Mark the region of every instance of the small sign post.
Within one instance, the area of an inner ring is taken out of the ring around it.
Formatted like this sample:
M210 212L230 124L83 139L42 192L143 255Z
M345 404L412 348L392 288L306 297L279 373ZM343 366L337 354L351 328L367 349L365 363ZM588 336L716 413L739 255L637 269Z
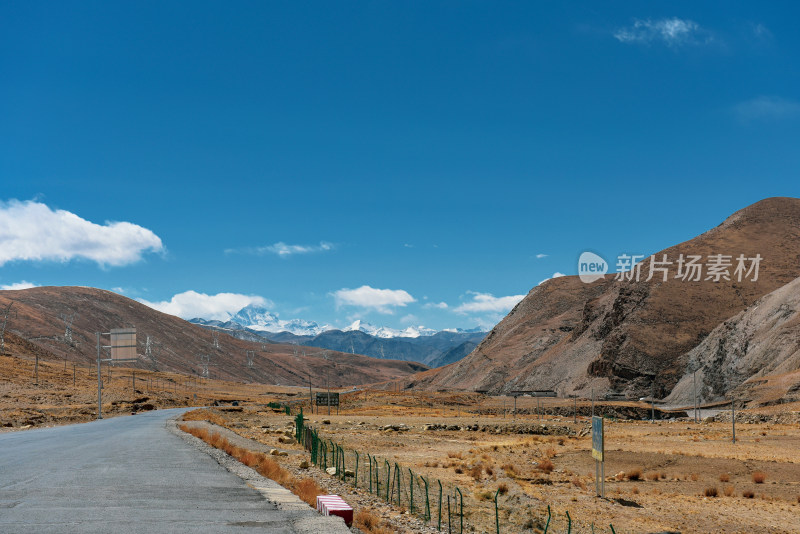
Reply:
M592 455L595 460L596 474L595 481L597 495L604 499L604 421L603 417L597 416L592 416Z
M339 393L321 392L316 392L316 406L328 406L329 410L331 406L335 406L337 410L337 416L339 409Z
M97 346L97 366L98 388L98 410L97 419L103 419L102 414L102 390L103 386L102 382L101 367L101 362L110 362L112 365L118 363L125 363L138 361L136 354L136 332L135 328L124 328L120 329L114 329L106 333L96 332ZM110 349L110 358L106 359L101 359L101 349ZM101 336L110 336L110 345L101 345Z

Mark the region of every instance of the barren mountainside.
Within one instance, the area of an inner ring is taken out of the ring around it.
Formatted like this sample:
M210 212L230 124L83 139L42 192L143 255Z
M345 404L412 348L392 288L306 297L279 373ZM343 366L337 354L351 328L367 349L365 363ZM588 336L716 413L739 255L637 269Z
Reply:
M113 328L136 326L139 361L136 365L144 369L179 372L197 376L202 373L201 358L208 357L210 374L219 378L269 384L294 385L307 385L310 378L314 386L324 386L328 380L331 386L346 386L384 381L402 377L427 368L417 363L375 359L359 355L328 351L325 360L320 349L303 347L295 357L294 346L269 343L255 343L218 332L216 343L212 332L177 317L159 312L129 298L104 290L82 287L40 287L13 291L0 291L0 309L13 302L6 330L28 342L16 345L23 355L31 353L24 347L41 349L41 357L63 359L90 364L96 360L96 332L107 332ZM147 336L151 337L152 358L145 357ZM253 351L253 368L247 366L247 351ZM67 338L66 325L71 317L71 343ZM303 348L309 356L302 357ZM103 338L103 344L108 344L108 338Z
M427 371L413 376L410 387L430 389L451 388L506 392L514 390L553 389L563 394L617 391L636 396L654 393L658 397L666 396L686 372L689 352L700 343L721 323L746 309L763 296L787 284L800 275L800 198L769 198L736 212L719 225L693 239L653 254L657 259L671 261L666 282L658 271L648 283L649 258L642 262L640 280L616 280L613 273L591 284L584 284L576 275L552 279L534 288L487 336L465 359L443 368ZM704 270L699 282L674 278L678 271L677 260L681 254L702 256L704 265L710 256L721 254L733 257L728 280L706 280L708 271ZM761 256L757 282L752 273L738 281L734 271L739 254L749 258ZM605 258L613 270L615 259Z

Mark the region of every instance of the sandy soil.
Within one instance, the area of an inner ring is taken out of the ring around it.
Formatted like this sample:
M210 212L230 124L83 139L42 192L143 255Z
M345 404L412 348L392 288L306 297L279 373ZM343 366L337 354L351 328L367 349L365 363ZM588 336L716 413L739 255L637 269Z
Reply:
M480 405L453 407L466 397L442 393L413 395L381 392L362 392L346 396L339 414L307 414L307 423L346 448L346 468L353 469L357 450L363 463L366 453L402 466L407 485L407 469L425 477L433 487L438 479L451 496L456 485L464 494L465 532L495 532L494 496L499 487L508 490L498 496L501 532L540 532L546 523L548 504L553 512L550 531L566 531L568 511L573 521L573 532L601 532L609 532L611 523L617 532L798 532L800 517L800 424L737 423L737 444L731 443L731 424L714 422L698 424L685 420L655 422L611 420L606 421L605 499L596 498L588 419L542 415L472 416L467 411L483 411ZM281 461L299 463L301 448L284 437L293 419L256 406L245 405L241 412L220 412L230 430L269 446L295 452ZM408 491L402 491L401 506L381 511L385 518L395 518L410 507ZM520 399L519 408L534 406L535 399ZM363 468L359 473L359 487L367 486ZM755 483L753 473L764 473L764 483ZM503 399L484 399L483 403L494 406ZM361 500L369 493L362 490L351 498ZM417 532L396 523L398 532ZM442 425L457 427L461 430L435 429ZM425 491L415 486L416 500ZM437 503L431 504L435 524ZM401 430L385 429L392 424Z

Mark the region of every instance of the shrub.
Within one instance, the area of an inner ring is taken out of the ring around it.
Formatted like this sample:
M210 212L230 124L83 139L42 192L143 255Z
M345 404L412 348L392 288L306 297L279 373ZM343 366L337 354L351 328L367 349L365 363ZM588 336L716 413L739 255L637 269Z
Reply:
M517 471L514 465L509 463L507 463L501 466L501 467L507 474L512 475L512 476L517 474Z
M542 471L546 473L550 473L552 472L554 468L554 464L548 459L543 459L537 463L537 468Z
M724 473L719 476L720 483L721 482L729 482L730 480L730 478L728 474Z
M712 487L707 487L704 492L705 497L717 497L718 495L718 490L716 486L710 486Z
M661 475L657 472L651 472L646 475L647 479L655 482L659 480L660 476Z
M469 471L469 475L476 481L480 481L483 472L483 468L480 464L472 467Z
M626 473L628 480L633 481L637 481L641 479L642 475L642 473L640 469L636 469Z
M690 479L693 481L697 481L699 477L696 473L692 473L690 476Z
M631 490L633 494L639 494L640 490L639 490L638 486L633 486L632 490Z
M745 490L742 494L743 497L745 498L752 499L754 496L754 492L750 490Z
M303 501L312 506L316 506L316 502L317 496L326 494L326 492L318 486L314 480L310 478L306 478L299 481L295 484L293 489L295 494Z
M766 474L760 471L757 471L752 474L752 479L754 483L759 484L763 484L766 479Z
M381 520L369 510L359 510L354 517L354 524L360 529L369 534L389 534L391 531L380 526Z
M730 497L734 496L735 491L734 486L730 485L724 488L724 494L725 496Z
M583 490L586 490L586 485L580 478L576 477L574 477L571 481L572 484L577 487Z
M502 483L498 486L498 490L501 495L505 495L508 491L508 486L506 483Z
M463 472L463 470L461 466L457 466L454 471L455 471L456 474L462 474Z

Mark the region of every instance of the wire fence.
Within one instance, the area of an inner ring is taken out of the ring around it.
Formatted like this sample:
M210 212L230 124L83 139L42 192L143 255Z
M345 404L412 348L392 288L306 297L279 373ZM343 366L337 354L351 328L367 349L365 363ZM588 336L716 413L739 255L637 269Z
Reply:
M305 425L302 409L295 419L295 438L310 454L312 464L323 470L331 469L330 474L342 481L376 496L398 508L405 510L441 531L445 530L450 534L463 534L465 527L465 517L469 518L469 510L466 511L462 489L455 485L414 472L411 468L378 456L345 447L329 438L321 437L318 430ZM557 523L560 531L572 532L573 520L567 511L563 520L553 515L549 505L543 533L553 532ZM495 533L512 532L510 528L502 529L499 499L502 492L499 488L493 496ZM601 531L591 524L591 533ZM611 534L616 534L613 525L609 525Z

